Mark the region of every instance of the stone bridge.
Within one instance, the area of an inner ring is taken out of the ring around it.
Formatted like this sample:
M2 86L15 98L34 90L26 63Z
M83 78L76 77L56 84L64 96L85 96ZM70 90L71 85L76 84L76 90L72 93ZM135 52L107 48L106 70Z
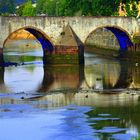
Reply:
M81 17L39 17L41 16L35 17L17 17L11 16L13 17L0 17L0 49L1 55L4 46L7 40L10 36L13 33L19 30L24 29L28 31L34 35L39 41L42 45L42 46L46 45L49 46L49 50L52 51L53 47L53 46L57 45L57 42L60 35L62 35L63 30L65 26L70 25L70 26L77 36L81 41L84 45L86 42L86 40L90 34L94 32L97 29L101 28L105 28L111 31L117 38L121 49L125 49L129 47L133 46L132 39L133 41L133 36L138 33L139 33L140 29L140 25L139 20L133 17Z

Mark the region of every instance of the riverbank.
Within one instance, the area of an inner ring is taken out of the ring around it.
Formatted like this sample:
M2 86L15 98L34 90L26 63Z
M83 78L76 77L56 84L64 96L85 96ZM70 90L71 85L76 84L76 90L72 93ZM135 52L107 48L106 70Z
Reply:
M94 46L86 46L85 50L86 52L98 54L104 57L111 58L116 58L126 60L133 60L138 61L136 60L140 61L140 52L131 51L127 51L121 52L118 50L111 49L101 48Z

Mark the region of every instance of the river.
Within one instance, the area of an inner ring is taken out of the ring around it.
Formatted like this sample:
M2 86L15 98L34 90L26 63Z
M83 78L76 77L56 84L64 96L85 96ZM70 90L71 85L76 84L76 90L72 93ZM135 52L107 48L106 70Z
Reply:
M34 51L22 52L7 52L4 54L4 58L8 63L9 61L19 63L16 65L8 66L4 68L0 68L0 133L0 140L79 140L140 140L140 70L140 66L135 62L106 58L104 58L95 54L85 53L85 66L71 65L67 65L43 66L42 57L42 50Z

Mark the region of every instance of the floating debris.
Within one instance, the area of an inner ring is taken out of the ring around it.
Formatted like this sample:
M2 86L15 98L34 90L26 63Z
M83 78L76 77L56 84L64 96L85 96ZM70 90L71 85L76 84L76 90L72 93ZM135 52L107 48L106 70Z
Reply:
M85 98L88 98L88 95L86 95Z
M21 99L26 99L23 97L21 97Z

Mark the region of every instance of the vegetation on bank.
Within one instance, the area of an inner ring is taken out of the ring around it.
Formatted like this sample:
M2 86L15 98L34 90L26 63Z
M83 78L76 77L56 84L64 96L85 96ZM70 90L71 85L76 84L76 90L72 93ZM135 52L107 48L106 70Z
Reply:
M22 1L20 0L0 0L0 14L3 15L9 15L14 14L20 16L35 16L39 15L58 16L117 16L121 15L126 16L132 16L137 17L139 16L140 6L140 2L137 0L33 0L24 0L24 2L22 4L18 5L17 4L18 1Z

